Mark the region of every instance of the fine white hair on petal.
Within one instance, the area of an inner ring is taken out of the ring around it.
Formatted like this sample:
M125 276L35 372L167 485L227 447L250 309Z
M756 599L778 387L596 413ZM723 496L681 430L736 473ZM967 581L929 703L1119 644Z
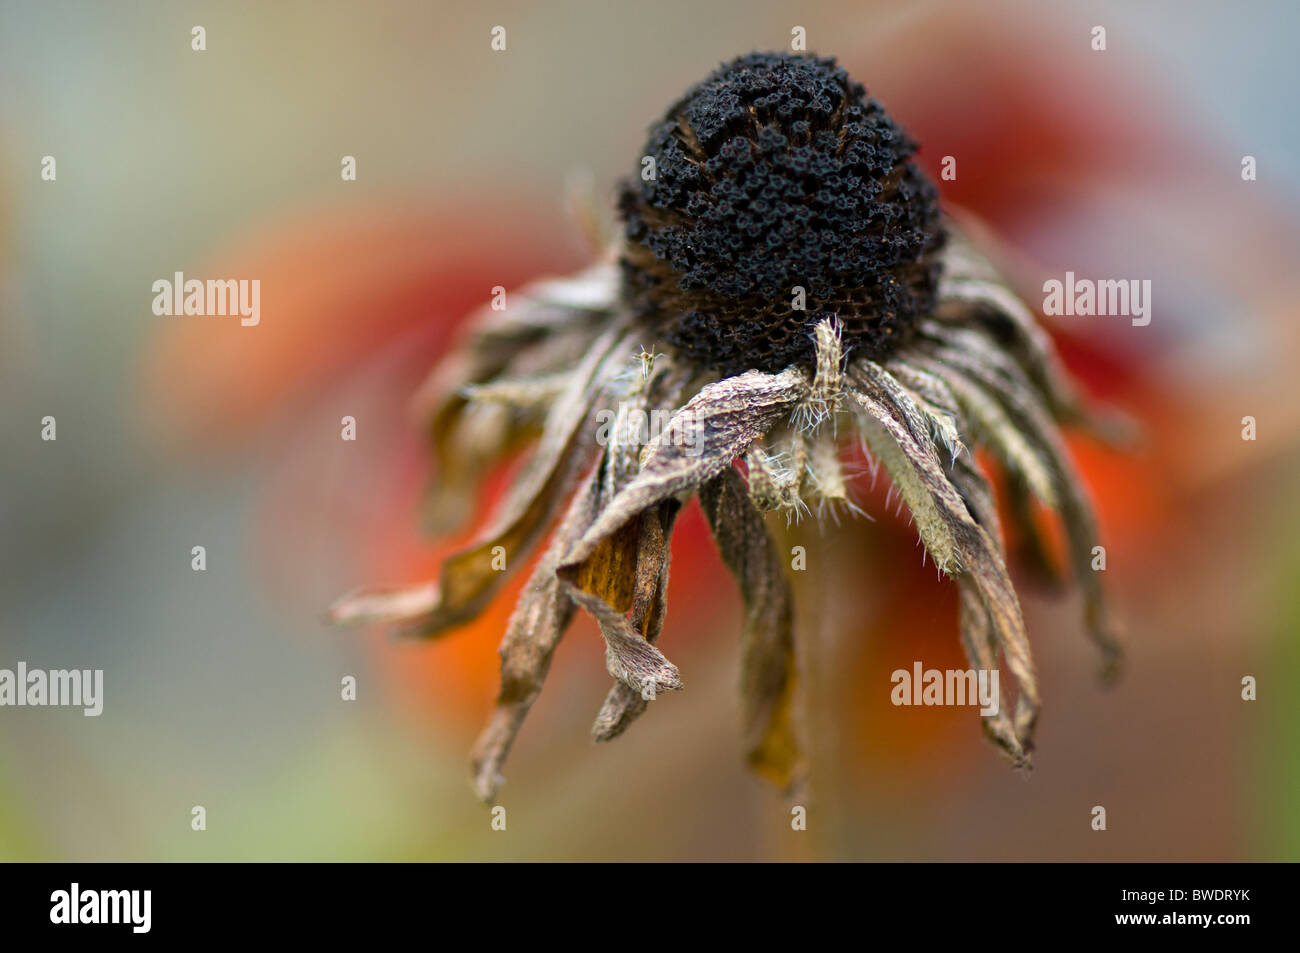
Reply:
M811 335L815 346L815 369L812 383L807 395L796 409L793 421L797 429L804 433L813 433L826 421L834 416L842 402L844 386L843 368L845 356L842 342L843 326L838 316L830 316L818 322Z

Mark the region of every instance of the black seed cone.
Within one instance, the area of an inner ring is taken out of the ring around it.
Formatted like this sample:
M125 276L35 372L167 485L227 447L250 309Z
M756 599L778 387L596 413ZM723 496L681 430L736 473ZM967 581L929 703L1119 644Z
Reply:
M652 129L644 152L655 159L655 178L631 180L620 189L619 208L625 220L624 293L628 304L668 344L703 366L728 376L753 368L774 372L791 364L812 365L811 327L831 313L844 323L844 345L858 355L880 357L904 338L914 319L931 308L939 272L936 252L944 243L935 188L910 160L916 146L832 59L758 52L727 63L680 99ZM806 290L806 311L792 308L795 285Z

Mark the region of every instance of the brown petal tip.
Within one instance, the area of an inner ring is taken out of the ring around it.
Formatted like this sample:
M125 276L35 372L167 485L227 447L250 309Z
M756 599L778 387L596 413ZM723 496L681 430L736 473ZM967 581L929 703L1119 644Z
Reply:
M326 616L328 623L336 625L357 625L373 622L392 622L413 620L429 614L439 602L439 589L436 581L409 587L377 588L357 589L340 598L329 609Z

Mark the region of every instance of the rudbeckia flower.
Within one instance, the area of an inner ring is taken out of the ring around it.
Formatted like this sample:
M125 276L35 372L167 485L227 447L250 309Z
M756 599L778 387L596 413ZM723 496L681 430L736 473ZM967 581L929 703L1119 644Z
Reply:
M337 602L331 614L338 622L389 621L431 637L476 617L537 545L548 539L506 630L497 706L474 751L474 776L480 796L494 800L506 755L543 683L557 644L579 609L594 617L604 638L611 688L592 730L598 741L619 736L660 693L682 688L680 673L656 645L665 624L671 534L680 508L695 495L746 604L741 667L748 757L755 769L786 783L803 765L794 720L796 646L789 552L780 542L781 523L811 517L850 532L859 526L839 517L856 512L846 460L859 449L886 471L936 568L959 586L961 642L974 669L1008 668L1016 688L983 723L988 734L1015 765L1028 765L1040 703L1025 625L1008 571L994 492L974 453L984 449L1003 468L1019 534L1034 535L1033 499L1060 514L1075 577L1085 597L1087 629L1112 674L1118 659L1117 639L1091 559L1097 535L1087 496L1064 448L1062 426L1103 427L1083 408L1047 337L970 237L938 205L936 190L912 161L916 146L832 59L756 53L728 63L685 94L651 130L639 176L620 189L623 232L589 268L571 277L538 282L507 296L504 309L485 308L424 391L442 471L429 505L435 525L460 512L487 468L527 440L537 440L532 457L490 528L471 546L446 560L436 580L413 588L359 591Z

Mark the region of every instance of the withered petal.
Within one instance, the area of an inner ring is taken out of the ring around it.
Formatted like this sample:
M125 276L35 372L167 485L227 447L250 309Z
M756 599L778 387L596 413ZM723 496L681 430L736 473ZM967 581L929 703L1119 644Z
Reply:
M554 571L563 555L590 524L598 510L601 478L598 464L575 496L525 587L510 620L499 650L501 661L501 686L490 720L478 738L471 757L475 789L483 800L493 803L502 780L502 766L530 708L539 695L556 647L576 612L573 602L561 589Z
M984 254L957 229L950 229L948 241L943 252L945 270L940 282L935 317L948 324L964 327L981 323L995 334L1004 352L1012 354L1046 398L1055 415L1072 423L1086 424L1091 418L1065 372L1048 333Z
M1047 467L1037 450L997 402L982 388L974 386L962 375L946 374L946 381L972 428L972 436L980 443L990 448L994 454L1021 477L1037 497L1050 507L1056 508L1058 502L1055 487ZM921 355L914 355L910 358L918 367L934 372L943 373L944 367Z
M606 663L609 674L648 700L655 698L659 692L680 689L682 685L678 669L653 645L634 629L627 618L599 596L582 590L561 576L561 584L572 599L588 611L596 620L606 641Z
M871 449L885 465L908 506L928 551L942 570L952 575L969 574L978 588L1005 659L1020 688L1016 704L1015 731L1025 752L1030 751L1040 703L1027 636L1017 597L995 543L971 517L962 498L945 474L932 442L924 436L924 419L909 397L890 393L875 380L880 375L859 363L851 366L852 396L861 409L860 422Z
M969 662L976 671L993 671L997 666L997 645L989 613L977 587L968 576L958 577L960 602L959 621L962 645ZM982 717L983 729L990 739L1018 766L1028 767L1026 753L1010 716L1005 692L999 684L998 710L996 714Z
M1047 466L1058 501L1057 508L1065 528L1073 575L1084 596L1086 625L1089 636L1102 654L1101 676L1108 681L1117 677L1122 661L1122 647L1117 625L1110 613L1101 581L1091 566L1098 535L1093 510L1056 426L1051 421L1029 382L1004 363L987 363L955 348L935 345L931 352L949 368L949 376L955 380L960 376L994 396Z
M970 664L978 671L991 671L997 666L997 644L988 613L978 588L969 576L959 576L960 624L962 644ZM967 454L955 460L951 473L951 480L965 502L972 517L985 531L1002 554L1004 547L994 493L989 481L976 465L972 456ZM999 685L998 712L983 719L984 733L1019 766L1027 766L1025 754L1011 719L1003 688Z
M704 386L644 448L640 470L608 505L569 556L561 570L574 571L591 556L601 542L640 513L681 492L693 490L721 472L796 404L807 391L807 378L801 371L791 368L775 375L753 371Z
M746 609L742 641L741 694L747 759L754 770L783 786L791 785L806 768L793 720L796 674L792 591L781 558L761 514L751 502L746 485L735 469L728 468L700 489L700 502L724 561L737 580Z
M680 504L675 500L668 500L640 517L635 581L630 620L630 626L652 644L657 641L666 617L666 596L669 574L671 533ZM610 690L592 727L593 738L598 741L610 740L622 734L648 707L648 699L622 681L617 681Z
M560 566L558 573L573 598L596 618L607 643L607 668L616 679L651 700L659 690L680 688L678 670L646 639L632 628L624 613L631 607L625 590L627 567L635 567L635 548L640 536L636 521L641 515L678 494L698 487L724 469L762 435L780 415L789 411L807 391L806 375L793 368L776 375L753 371L704 386L643 449L640 470L612 499Z
M512 292L505 311L484 307L468 320L458 342L419 388L413 402L415 416L427 426L437 472L424 500L424 520L428 530L439 535L460 528L471 511L477 485L486 469L540 430L532 420L520 415L501 416L502 428L493 443L475 413L464 392L465 386L486 385L504 376L523 378L570 371L581 363L600 327L608 323L608 314L596 305L603 299L607 310L616 302L616 294L610 290L609 265L595 266L571 278L545 279Z
M475 617L521 563L546 527L560 498L569 488L589 456L590 433L582 426L595 399L592 383L615 354L621 358L619 345L625 343L627 330L621 325L610 328L589 352L582 365L576 369L567 391L551 408L537 451L491 527L475 544L445 560L434 588L424 584L415 589L430 598L415 611L408 611L412 601L404 591L364 592L348 596L331 607L331 619L341 623L408 620L407 632L429 638ZM506 555L506 569L496 568L500 548Z
M562 565L556 572L562 591L594 616L606 641L606 661L609 674L642 699L651 700L661 691L681 688L679 672L646 637L645 627L652 607L650 600L658 589L667 549L660 507L641 512L637 518L601 540L587 559L577 566ZM640 619L634 614L638 601L644 611ZM605 458L606 467L611 466L608 453ZM630 621L627 612L634 611Z

